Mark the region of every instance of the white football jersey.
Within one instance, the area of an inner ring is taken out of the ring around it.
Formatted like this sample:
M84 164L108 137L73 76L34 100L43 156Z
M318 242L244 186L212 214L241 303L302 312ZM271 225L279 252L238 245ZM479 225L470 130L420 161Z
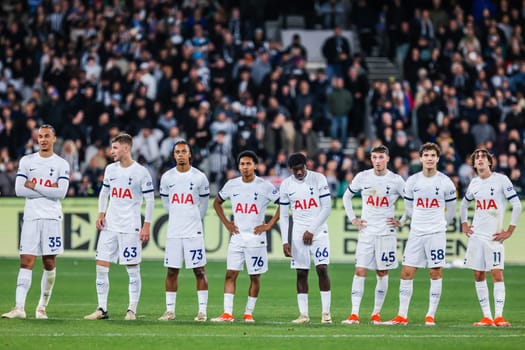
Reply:
M142 226L141 221L141 210L144 194L154 191L151 175L145 167L136 162L125 168L121 167L120 162L115 162L107 166L105 170L103 184L109 191L109 203L105 216L106 220L105 229L110 231L126 233L139 233Z
M292 175L285 179L280 186L280 203L284 205L289 205L292 212L294 230L293 228L294 239L301 237L304 232L314 221L321 211L321 204L320 199L324 197L330 196L330 190L325 176L315 171L308 171L306 176L301 182ZM314 239L328 234L328 227L325 221L319 228L318 232L314 232Z
M503 230L503 223L507 201L517 196L517 194L509 178L503 174L493 173L488 178L484 179L477 177L473 178L468 187L465 195L465 199L470 202L475 200L475 211L472 223L472 228L475 236L486 239L492 240L492 235Z
M398 198L403 195L403 191L405 183L402 177L389 171L383 176L379 176L374 173L374 169L368 169L357 174L356 176L348 187L349 191L354 194L361 191L362 203L362 209L361 218L367 221L365 229L360 232L360 234L367 235L387 235L391 234L395 235L395 229L387 225L387 218L394 217L395 203Z
M160 195L169 199L169 221L168 225L167 238L186 238L203 236L203 230L202 219L199 208L200 198L205 196L208 200L209 194L209 182L205 175L198 169L191 167L189 171L185 172L180 172L175 168L170 169L162 175L160 183Z
M52 187L52 185L58 183L58 179L63 179L69 182L69 174L70 168L68 162L54 153L51 157L43 157L37 152L21 158L17 175L31 181L36 184L47 187ZM61 203L59 199L48 198L43 196L39 196L35 193L36 197L26 196L24 212L24 220L47 219L53 219L62 220L63 216Z
M264 223L266 209L270 202L278 202L279 198L279 191L270 183L256 176L254 180L248 183L243 182L242 177L238 177L227 182L220 191L218 195L223 202L229 198L231 200L232 210L235 223L239 230L239 234L231 235L231 242L238 245L249 247L266 246L266 234L255 235L253 231L255 227Z
M404 190L404 197L406 201L412 201L413 207L410 229L410 234L422 235L438 233L446 231L445 207L445 202L456 200L456 189L450 178L438 171L433 177L425 177L421 171L408 178Z

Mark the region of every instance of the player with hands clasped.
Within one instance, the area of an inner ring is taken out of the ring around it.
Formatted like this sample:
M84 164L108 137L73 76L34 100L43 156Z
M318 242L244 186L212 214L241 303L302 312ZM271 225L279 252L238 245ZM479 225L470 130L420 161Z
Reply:
M237 163L241 176L227 181L214 200L214 208L221 221L231 234L227 257L227 268L224 287L224 313L211 321L215 322L230 322L234 321L233 310L233 303L237 278L245 263L250 279L250 284L246 306L243 318L245 322L254 322L253 313L260 288L260 275L268 271L267 242L266 232L270 230L279 218L279 206L274 215L268 223L264 223L266 209L270 202L279 202L279 191L270 183L255 175L255 171L258 161L257 155L251 150L240 152ZM230 198L233 215L233 221L228 220L221 205Z
M205 271L206 259L206 253L204 239L204 233L202 221L207 212L209 197L209 182L203 172L191 166L192 151L189 144L183 140L175 142L172 154L177 165L163 174L160 183L160 193L163 206L169 213L169 218L165 250L164 266L168 268L165 283L166 311L158 320L166 321L175 319L176 298L178 289L178 276L184 262L186 269L193 269L196 280L198 307L198 313L194 320L198 322L205 322L207 318L208 284Z
M404 180L400 176L389 171L387 167L389 159L389 151L387 147L380 145L372 149L370 156L373 168L357 174L343 195L343 202L348 218L359 230L359 236L356 251L356 269L352 284L351 296L352 308L351 314L347 319L342 321L343 324L360 324L359 311L364 291L366 274L369 269L376 270L377 283L376 281L374 308L371 317L371 323L376 324L381 322L380 314L388 288L388 270L398 268L397 249L397 239L396 234L399 223L394 217L394 206L397 199L403 195ZM360 218L356 217L352 205L352 197L359 192L361 193L362 201L362 213Z
M54 153L53 148L56 141L56 134L53 126L46 124L38 128L38 143L40 148L38 152L23 157L20 161L15 184L15 190L17 197L26 197L19 250L20 258L20 267L17 279L15 307L9 312L3 314L1 318L26 318L25 305L26 297L32 283L32 272L37 256L42 256L42 260L44 269L41 281L41 296L35 313L36 319L48 319L46 308L50 299L56 276L56 255L63 253L62 230L62 224L63 214L60 200L65 198L69 185L69 165L65 160Z
M504 263L504 247L503 242L511 236L516 227L522 208L521 204L511 182L507 176L492 171L494 164L494 158L486 149L476 149L471 156L473 166L478 176L471 180L460 206L460 211L462 230L469 238L465 259L465 265L474 270L475 288L482 311L483 317L479 322L475 322L473 326L510 326L510 323L503 318L503 310L505 302L505 287L503 275ZM492 316L486 277L487 272L491 272L493 283L493 291L495 307L494 320ZM504 231L503 223L507 201L512 204L512 212L508 228ZM468 208L471 202L475 202L475 210L472 225L469 225L467 215Z
M110 318L107 309L109 289L109 265L118 261L120 265L125 265L129 278L128 292L129 296L129 304L124 320L135 320L137 306L140 298L141 286L140 266L142 253L142 244L147 242L150 237L150 227L154 206L154 190L151 176L147 169L131 158L132 138L129 134L119 134L112 139L111 148L111 155L114 161L105 168L103 185L99 195L98 204L98 217L95 225L100 232L96 255L96 286L98 301L98 308L93 312L83 318L89 320L97 320ZM141 225L141 209L144 199L145 203L145 222Z
M425 143L420 147L419 154L423 170L407 178L404 190L405 212L401 220L402 223L406 217L411 217L410 230L403 257L399 295L399 310L397 316L383 324L398 325L408 325L408 311L413 291L413 282L417 269L428 267L430 275L429 305L425 320L425 326L435 326L435 314L441 297L442 285L442 268L445 264L446 236L446 226L454 220L456 204L456 189L453 182L445 175L437 170L437 166L441 152L439 145L432 143Z
M330 192L326 177L318 172L307 170L307 157L300 152L289 155L288 166L292 174L282 182L280 189L280 226L284 255L291 258L291 268L296 269L297 279L297 297L300 316L291 322L298 324L310 322L308 307L308 275L311 263L309 259L313 259L318 277L322 309L321 323L331 323L330 307L331 297L330 281L328 270L330 255L330 249L327 220L331 210L331 203ZM291 245L288 239L289 227L289 213L291 209L293 224Z

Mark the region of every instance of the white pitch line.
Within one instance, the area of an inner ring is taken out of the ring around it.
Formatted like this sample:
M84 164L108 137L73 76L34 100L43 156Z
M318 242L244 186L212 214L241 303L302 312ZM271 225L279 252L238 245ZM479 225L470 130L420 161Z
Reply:
M264 334L257 334L257 338L282 338L283 336L287 338L310 338L310 339L325 338L385 338L408 339L442 338L444 335L416 335L396 334L392 335L362 334L341 334L317 335ZM135 333L131 334L111 333L96 334L97 337L155 337L174 338L207 337L212 338L216 337L225 338L234 338L239 339L243 338L237 334L175 334ZM62 333L18 334L15 335L11 333L5 334L0 333L2 336L19 337L80 337L92 337L94 334L84 334L78 333L68 334ZM497 335L493 334L461 334L447 335L446 338L524 338L525 334L515 334Z

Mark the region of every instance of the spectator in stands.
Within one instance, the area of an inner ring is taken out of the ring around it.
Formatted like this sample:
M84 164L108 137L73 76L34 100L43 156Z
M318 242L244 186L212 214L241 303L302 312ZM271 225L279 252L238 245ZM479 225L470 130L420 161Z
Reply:
M348 40L343 35L343 30L341 26L335 26L333 30L333 35L326 39L322 46L322 54L326 61L326 70L327 78L330 82L333 76L341 77L350 58L350 45Z
M478 122L472 126L472 133L474 137L476 145L485 145L489 141L493 143L496 138L496 134L494 129L488 122L488 117L486 113L481 113L478 118Z
M344 80L340 77L335 77L333 80L333 89L332 93L328 95L328 111L331 122L331 138L339 140L341 145L346 146L347 138L348 120L348 116L353 106L353 98L350 92L344 88Z

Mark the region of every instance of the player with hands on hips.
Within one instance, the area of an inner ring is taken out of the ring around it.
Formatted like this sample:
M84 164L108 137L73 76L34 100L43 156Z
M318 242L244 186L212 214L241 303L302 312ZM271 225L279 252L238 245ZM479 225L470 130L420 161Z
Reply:
M265 224L265 213L268 205L272 202L277 203L279 199L279 191L270 183L255 175L258 159L257 155L252 151L247 150L240 153L237 159L237 166L242 176L227 181L214 200L214 208L221 221L230 233L230 241L228 246L227 263L227 268L224 287L224 313L211 321L215 322L230 322L234 321L233 310L233 303L237 278L245 263L250 279L249 293L243 318L245 322L254 322L253 313L259 293L260 287L261 274L265 273L268 269L267 244L266 232L270 230L279 218L279 206L270 221ZM230 199L233 215L233 220L228 220L222 206L226 199Z
M349 317L341 322L345 324L360 324L359 310L364 291L366 274L369 269L376 270L376 281L374 308L370 319L373 324L381 323L380 314L388 289L388 271L398 267L397 250L397 239L396 235L397 229L400 225L399 221L394 218L394 207L397 199L403 195L404 181L402 177L389 171L387 167L389 159L389 151L386 146L380 145L371 150L370 157L373 168L358 173L348 186L343 196L343 203L348 217L352 224L358 228L359 233L356 251L356 268L352 283L351 298L352 309ZM360 218L355 215L352 204L352 199L357 193L361 193L362 203L362 212Z
M474 326L497 326L501 327L510 326L510 323L503 318L503 310L505 302L505 287L503 275L504 263L504 247L503 242L511 236L515 229L521 213L522 207L517 194L509 178L505 175L493 172L494 158L486 149L476 149L471 156L472 164L478 176L472 179L462 200L460 208L460 213L462 230L469 238L464 262L466 267L471 268L474 272L475 288L482 311L484 317L479 321L474 323ZM489 294L486 278L487 271L491 274L493 282L493 293L495 305L494 318L492 317ZM508 228L503 230L503 222L508 201L512 206L512 212ZM468 224L468 207L472 202L476 203L472 225Z

